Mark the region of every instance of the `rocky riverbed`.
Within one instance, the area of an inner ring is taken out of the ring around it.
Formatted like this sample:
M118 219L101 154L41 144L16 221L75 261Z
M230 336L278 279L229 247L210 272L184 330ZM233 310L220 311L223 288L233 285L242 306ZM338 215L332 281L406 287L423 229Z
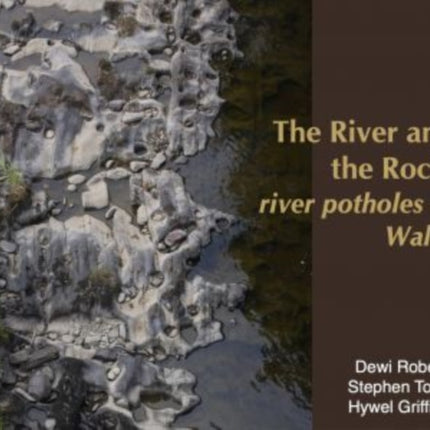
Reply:
M234 23L238 17L225 0L131 0L127 1L83 0L2 0L0 12L1 86L0 113L0 181L0 305L2 320L9 334L0 350L2 393L0 405L7 416L6 428L51 429L168 429L178 416L197 406L200 398L193 392L197 379L178 362L168 368L160 363L169 358L180 359L223 338L222 327L213 314L220 307L233 309L243 302L246 284L215 282L193 272L203 250L214 237L230 229L237 220L230 215L194 202L175 168L205 149L208 139L214 135L212 124L221 107L219 68L241 55L236 46Z

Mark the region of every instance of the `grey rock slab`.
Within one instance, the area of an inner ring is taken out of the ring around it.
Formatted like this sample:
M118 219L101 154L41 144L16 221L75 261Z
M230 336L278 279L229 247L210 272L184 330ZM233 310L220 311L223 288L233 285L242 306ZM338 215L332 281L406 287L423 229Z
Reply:
M59 357L59 349L54 346L49 346L42 349L38 350L31 354L24 367L27 370L31 370L35 368L39 367L46 363L56 359Z
M13 365L19 365L24 363L27 362L30 356L30 352L29 349L23 349L21 350L9 355L9 363Z
M38 401L42 401L48 398L51 392L52 388L50 378L43 371L36 371L31 377L29 381L28 388L28 393L32 396Z

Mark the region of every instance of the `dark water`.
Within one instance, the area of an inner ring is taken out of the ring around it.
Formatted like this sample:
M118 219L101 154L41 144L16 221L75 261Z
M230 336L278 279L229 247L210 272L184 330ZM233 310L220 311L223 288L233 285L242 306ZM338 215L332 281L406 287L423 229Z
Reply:
M311 18L310 2L306 0L280 1L232 0L232 5L243 16L236 27L244 59L233 64L223 65L223 97L226 101L217 128L219 138L212 142L209 149L179 170L187 181L187 187L198 202L236 214L243 221L230 238L217 239L205 252L198 270L222 280L237 281L246 274L251 287L243 312L221 315L225 328L226 340L205 350L193 353L184 364L198 376L197 392L202 398L202 404L189 415L178 420L179 425L193 425L200 429L288 429L311 429L311 219L280 216L258 216L259 199L270 197L276 190L282 197L311 196L311 159L309 149L276 145L272 120L296 118L303 124L310 124L310 72L311 68L310 23Z

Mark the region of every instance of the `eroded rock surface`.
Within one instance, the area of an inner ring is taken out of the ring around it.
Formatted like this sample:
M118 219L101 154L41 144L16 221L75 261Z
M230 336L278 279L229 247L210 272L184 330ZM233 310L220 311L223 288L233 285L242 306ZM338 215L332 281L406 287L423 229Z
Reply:
M0 201L0 307L3 322L12 333L6 349L0 349L3 395L0 402L14 426L49 429L168 429L179 414L189 411L200 401L193 391L196 380L187 370L165 368L160 363L167 357L184 358L193 350L223 339L221 323L214 319L214 310L220 306L235 308L244 299L245 285L214 283L190 273L207 244L235 221L231 216L193 202L181 177L171 169L175 164L203 150L213 133L212 124L220 108L218 67L238 56L233 25L236 16L225 0L195 0L162 2L153 0L108 1L52 0L2 1L0 13L18 14L9 30L0 30L0 47L3 53L0 114L4 123L1 130ZM53 9L79 13L79 23L53 20L48 11ZM120 205L111 202L119 184L127 190Z

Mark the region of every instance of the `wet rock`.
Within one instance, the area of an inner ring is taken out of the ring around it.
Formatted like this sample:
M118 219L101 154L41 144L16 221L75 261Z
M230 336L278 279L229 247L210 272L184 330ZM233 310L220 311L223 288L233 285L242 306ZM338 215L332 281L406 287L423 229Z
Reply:
M0 278L0 289L5 289L5 288L7 285L7 281L4 279Z
M101 180L97 182L87 186L89 191L85 191L82 195L82 204L85 209L103 209L109 205L109 197L107 185L104 181Z
M29 381L28 388L28 393L38 401L42 401L46 400L49 396L52 388L51 383L49 376L42 371L36 371L32 376Z
M27 370L31 370L35 368L39 367L49 362L58 358L59 356L59 349L53 346L50 346L39 350L32 353L26 362L24 368Z

